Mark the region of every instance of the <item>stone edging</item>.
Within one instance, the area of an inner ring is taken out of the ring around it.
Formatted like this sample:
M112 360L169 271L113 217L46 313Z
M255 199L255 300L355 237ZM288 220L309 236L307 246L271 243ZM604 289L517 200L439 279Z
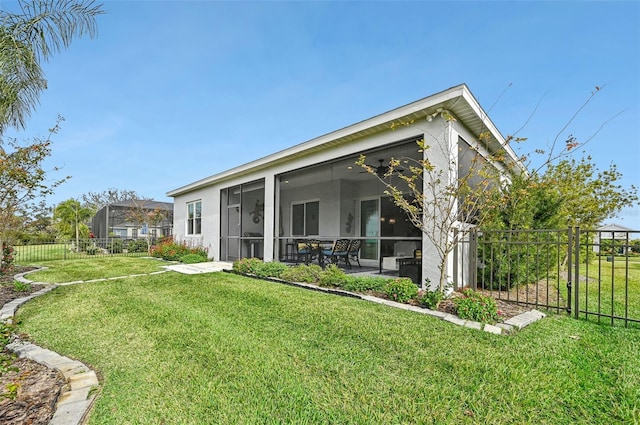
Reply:
M516 330L519 330L534 322L546 317L546 314L534 309L511 318L502 323L494 325L488 324L462 319L457 316L451 314L397 302L372 296L355 293L339 289L327 288L312 284L297 282L291 282L273 278L263 278L253 275L240 273L230 270L225 270L226 272L288 285L321 292L342 296L356 298L371 302L435 317L454 324L495 334L500 335L508 334Z
M21 358L25 358L59 371L67 381L60 394L56 403L55 412L48 425L77 425L83 423L95 399L95 393L99 385L99 381L95 372L82 363L60 355L50 350L45 349L31 343L22 341L18 337L14 337L12 342L6 346ZM54 284L45 284L44 288L25 297L18 298L4 305L0 310L0 320L11 323L18 308L28 301L36 297L47 293L59 286ZM35 283L24 278L25 274L43 270L45 267L15 275L16 280L25 283Z

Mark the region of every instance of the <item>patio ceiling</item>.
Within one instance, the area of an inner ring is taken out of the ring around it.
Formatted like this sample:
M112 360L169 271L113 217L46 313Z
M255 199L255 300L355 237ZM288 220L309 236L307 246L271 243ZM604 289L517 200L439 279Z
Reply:
M353 155L348 157L337 159L333 161L294 171L287 173L281 175L281 182L288 189L309 186L321 182L336 181L340 180L352 182L371 181L377 179L355 163L358 159L360 155ZM418 159L420 155L417 147L414 141L411 141L370 151L364 153L367 158L366 163L372 166L376 166L380 164L379 160L383 160L383 165L388 165L389 159L392 157L397 159L408 158Z

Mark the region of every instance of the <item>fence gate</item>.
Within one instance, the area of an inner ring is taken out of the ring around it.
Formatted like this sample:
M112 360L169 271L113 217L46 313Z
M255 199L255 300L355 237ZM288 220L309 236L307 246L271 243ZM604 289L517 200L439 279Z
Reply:
M461 243L456 251L456 264L465 265L454 272L456 276L465 275L460 269L467 269L468 285L502 300L518 304L560 312L564 311L574 317L628 327L640 327L640 239L640 231L583 230L576 228L556 230L474 231Z

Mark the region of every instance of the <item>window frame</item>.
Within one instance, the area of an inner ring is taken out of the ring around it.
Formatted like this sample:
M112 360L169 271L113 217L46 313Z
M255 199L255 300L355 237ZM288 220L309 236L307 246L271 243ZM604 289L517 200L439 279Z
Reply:
M202 234L202 200L194 200L196 201L186 202L186 209L187 213L185 223L185 234L188 236L197 236Z
M292 236L302 237L315 236L319 236L320 224L320 203L319 199L312 199L314 200L296 201L291 203L291 207L290 209L291 213L290 218L290 232ZM315 219L317 223L317 233L310 233L308 227L308 204L317 204L317 218ZM303 234L296 234L295 232L294 223L296 222L296 218L294 216L294 209L302 205L302 220Z

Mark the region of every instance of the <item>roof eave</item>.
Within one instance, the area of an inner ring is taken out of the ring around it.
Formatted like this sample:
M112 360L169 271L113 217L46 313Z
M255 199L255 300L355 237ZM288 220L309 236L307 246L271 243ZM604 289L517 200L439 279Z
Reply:
M167 192L167 196L172 197L178 196L227 179L255 172L284 162L354 140L369 135L389 131L391 123L402 120L419 119L431 114L439 107L447 107L446 103L456 99L462 98L469 109L477 119L483 131L489 131L492 136L491 141L496 149L504 149L513 162L517 162L516 156L465 84L461 84L438 93L359 122L267 156L220 173L216 174ZM475 129L471 128L474 133L480 134Z

